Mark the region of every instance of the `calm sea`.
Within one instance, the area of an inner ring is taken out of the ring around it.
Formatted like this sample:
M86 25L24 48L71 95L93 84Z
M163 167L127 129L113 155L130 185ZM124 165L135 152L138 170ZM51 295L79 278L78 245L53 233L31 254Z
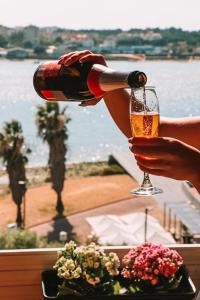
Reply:
M200 62L154 61L133 62L121 61L111 61L108 66L118 70L129 71L138 69L147 73L149 79L148 84L156 86L157 93L159 98L161 115L175 117L200 115ZM12 61L0 59L0 126L4 122L15 118L21 122L26 142L32 149L32 153L29 157L29 165L36 165L47 164L48 148L37 136L37 130L35 124L35 115L38 105L44 102L35 92L33 88L32 81L33 74L37 66L33 61ZM114 149L123 149L129 147L126 139L117 128L113 122L103 102L94 107L81 108L75 103L68 103L67 113L71 119L68 127L69 133L67 161L71 162L90 161L105 160ZM65 105L62 102L61 106Z

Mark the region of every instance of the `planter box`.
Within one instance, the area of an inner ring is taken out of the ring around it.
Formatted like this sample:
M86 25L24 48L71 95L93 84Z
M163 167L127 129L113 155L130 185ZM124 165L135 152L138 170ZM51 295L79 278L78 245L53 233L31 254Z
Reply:
M49 270L42 272L42 285L43 295L44 299L67 300L74 300L78 299L85 300L134 300L175 300L179 299L184 300L192 300L195 296L196 290L192 281L187 275L184 268L183 271L183 277L181 282L180 287L172 292L142 293L133 294L129 295L120 295L106 296L102 295L90 296L61 296L57 296L59 280L61 280L57 276L55 271Z

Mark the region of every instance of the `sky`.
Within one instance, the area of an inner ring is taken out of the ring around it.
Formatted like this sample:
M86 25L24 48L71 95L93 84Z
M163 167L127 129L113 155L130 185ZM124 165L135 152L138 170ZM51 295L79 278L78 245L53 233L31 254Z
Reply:
M0 0L0 24L9 27L35 25L40 27L49 26L57 26L62 28L75 29L110 29L119 28L123 30L127 30L131 28L139 28L143 29L149 27L153 28L158 27L162 29L172 27L181 28L187 30L200 30L200 0L98 0L12 0Z

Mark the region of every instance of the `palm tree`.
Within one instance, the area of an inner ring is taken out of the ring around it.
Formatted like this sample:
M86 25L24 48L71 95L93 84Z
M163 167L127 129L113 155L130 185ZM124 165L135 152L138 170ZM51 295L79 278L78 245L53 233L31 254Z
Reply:
M64 208L62 201L61 193L63 189L65 176L65 157L67 150L66 140L68 139L68 131L66 125L70 120L65 114L66 106L61 112L58 103L54 102L45 102L45 104L39 107L36 116L36 122L38 129L38 135L42 138L43 142L47 142L49 147L49 155L48 164L50 171L50 175L53 188L57 194L57 199L56 210L59 216L63 214Z
M3 159L3 162L6 167L9 179L9 187L11 191L13 201L14 201L17 206L17 210L16 223L18 227L22 227L23 221L21 211L21 206L26 190L26 176L25 165L28 161L26 154L31 153L30 149L26 149L24 145L24 138L22 128L20 123L15 120L10 121L12 122L5 122L1 133L0 134L0 155Z

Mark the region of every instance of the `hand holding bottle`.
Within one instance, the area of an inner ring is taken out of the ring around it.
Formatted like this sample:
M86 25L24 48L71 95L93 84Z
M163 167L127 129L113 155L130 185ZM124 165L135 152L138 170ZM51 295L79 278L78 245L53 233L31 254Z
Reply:
M69 66L70 65L77 61L81 63L87 62L91 62L107 66L107 65L103 56L99 54L95 54L88 50L84 50L86 51L76 51L65 54L60 57L58 61L58 64L61 64L65 66Z
M86 51L78 51L72 52L65 54L59 58L58 64L64 65L65 66L69 66L75 62L77 62L77 61L81 63L87 62L91 62L104 65L104 66L108 66L107 65L103 56L99 54L95 54L88 50L84 50ZM102 97L91 100L82 102L78 105L84 107L87 106L93 106L97 104L102 98Z

